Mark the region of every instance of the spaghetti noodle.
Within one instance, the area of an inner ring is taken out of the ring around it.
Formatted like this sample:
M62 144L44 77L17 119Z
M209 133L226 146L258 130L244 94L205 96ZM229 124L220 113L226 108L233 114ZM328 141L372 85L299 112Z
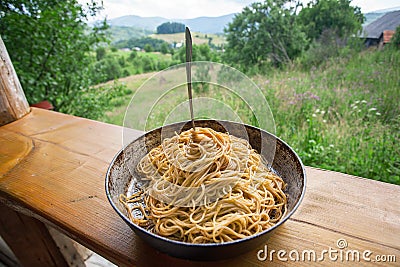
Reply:
M161 236L184 242L195 243L216 243L227 242L247 237L263 231L274 225L283 217L286 212L287 197L283 191L286 185L282 178L275 174L266 166L265 162L246 140L224 133L217 132L209 128L201 128L197 127L164 140L161 145L151 150L138 164L137 171L142 174L147 182L146 189L142 189L130 196L120 195L120 202L124 204L132 221L136 224Z

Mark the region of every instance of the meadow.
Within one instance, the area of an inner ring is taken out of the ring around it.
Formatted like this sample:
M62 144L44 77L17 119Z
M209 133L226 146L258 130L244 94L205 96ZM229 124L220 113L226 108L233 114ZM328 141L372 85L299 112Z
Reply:
M273 69L265 74L250 77L257 85L265 96L271 108L276 123L276 135L288 143L299 155L305 165L342 172L354 175L396 184L400 184L400 150L399 146L400 136L400 51L365 51L343 57L330 59L319 67L305 70L298 66L293 66L284 70ZM104 116L102 121L122 125L125 111L131 97L137 88L153 73L124 77L118 83L125 84L131 93L113 101L114 108ZM165 120L166 112L159 112L156 119L159 125ZM230 104L234 108L241 109L241 103L233 99ZM251 113L241 112L248 115L247 122L252 123ZM155 88L148 95L157 94L159 88ZM159 107L161 111L169 109L166 107Z
M207 44L209 43L218 46L220 46L226 43L226 41L223 35L211 34L207 34L195 32L192 33L192 38L193 44L199 45L204 43ZM186 33L182 32L181 33L167 34L154 34L148 35L151 37L156 39L160 39L165 41L168 43L180 43L184 42L185 38L185 34Z

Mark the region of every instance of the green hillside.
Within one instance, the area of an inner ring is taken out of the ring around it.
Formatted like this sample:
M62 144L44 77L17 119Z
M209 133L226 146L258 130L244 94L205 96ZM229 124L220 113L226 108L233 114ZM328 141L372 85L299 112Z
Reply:
M211 34L206 34L197 32L193 32L192 35L194 45L195 44L211 43L217 46L219 46L225 43L226 41L223 35ZM181 32L183 33L165 34L151 34L150 37L163 40L169 43L179 43L184 42L185 38L185 33Z
M127 40L134 37L134 38L138 38L143 37L149 35L153 33L154 32L146 29L130 26L115 26L111 25L109 29L108 28L107 33L110 37L112 43L116 43L118 41L123 40Z

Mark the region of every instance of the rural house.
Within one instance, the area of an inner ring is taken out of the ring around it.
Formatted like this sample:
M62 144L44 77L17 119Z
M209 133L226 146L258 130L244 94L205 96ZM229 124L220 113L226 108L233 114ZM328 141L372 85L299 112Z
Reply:
M389 12L384 15L363 28L363 36L365 39L365 43L366 47L374 46L383 47L387 43L389 43L397 27L400 26L400 10Z

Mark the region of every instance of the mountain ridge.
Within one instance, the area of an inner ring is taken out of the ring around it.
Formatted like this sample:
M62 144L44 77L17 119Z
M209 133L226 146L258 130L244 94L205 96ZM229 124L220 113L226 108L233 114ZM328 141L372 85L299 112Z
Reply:
M168 22L177 22L182 23L189 27L192 31L196 32L207 33L222 33L225 26L232 20L235 15L235 12L230 14L224 15L216 17L203 16L195 18L189 19L169 19L161 17L143 17L135 15L128 15L111 19L107 22L112 26L121 26L141 28L144 30L156 31L157 26L163 23Z

